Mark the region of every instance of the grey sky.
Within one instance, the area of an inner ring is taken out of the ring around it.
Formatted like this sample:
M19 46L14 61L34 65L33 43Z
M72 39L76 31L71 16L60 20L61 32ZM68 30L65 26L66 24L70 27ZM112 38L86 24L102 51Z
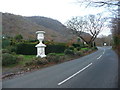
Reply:
M74 16L81 16L91 14L96 14L102 12L107 12L103 15L108 16L109 14L105 8L104 7L98 8L88 8L80 7L80 5L74 2L78 1L76 0L2 0L1 3L0 8L0 12L6 12L15 14L25 16L43 16L52 18L58 20L64 24L67 20ZM103 30L102 34L106 35L110 34L110 32L108 29L104 31Z

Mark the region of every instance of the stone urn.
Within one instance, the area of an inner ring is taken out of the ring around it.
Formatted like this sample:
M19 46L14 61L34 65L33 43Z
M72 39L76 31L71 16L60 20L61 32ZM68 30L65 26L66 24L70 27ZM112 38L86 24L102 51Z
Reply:
M42 57L40 58L46 57L45 53L45 49L46 45L41 42L44 40L44 33L46 32L42 31L38 31L36 32L37 36L38 41L39 39L39 44L38 44L34 47L37 47L37 56L35 57Z

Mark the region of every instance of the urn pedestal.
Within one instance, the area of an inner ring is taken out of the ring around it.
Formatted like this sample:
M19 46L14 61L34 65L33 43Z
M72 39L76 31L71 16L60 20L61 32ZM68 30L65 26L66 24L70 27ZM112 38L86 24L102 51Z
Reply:
M42 31L38 31L36 32L37 36L38 41L39 39L39 44L38 44L34 47L37 47L37 56L35 57L42 57L40 58L46 57L45 53L45 49L46 45L41 42L44 40L44 33L46 32Z

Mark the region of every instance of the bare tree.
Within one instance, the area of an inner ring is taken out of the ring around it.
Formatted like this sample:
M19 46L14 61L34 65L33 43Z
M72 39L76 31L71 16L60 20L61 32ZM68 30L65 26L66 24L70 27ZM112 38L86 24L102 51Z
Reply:
M90 43L92 43L97 37L99 33L103 30L105 26L106 18L102 18L102 15L98 14L97 16L93 15L89 15L87 19L87 31L90 32L90 33L92 36L89 42Z
M82 18L84 17L73 17L72 19L67 21L67 28L69 28L71 30L73 34L75 34L82 39L82 40L88 44L88 42L82 37L82 33L85 31L85 27L87 26L84 26L88 23Z
M104 18L102 18L101 14L97 14L99 15L94 16L96 15L90 15L82 17L75 17L70 20L68 20L67 25L68 28L75 34L79 37L90 46L92 46L93 42L94 42L98 35L103 29L105 26L104 27L106 19ZM85 39L82 34L84 34L82 33L86 32L90 33L91 37L89 41L85 40Z

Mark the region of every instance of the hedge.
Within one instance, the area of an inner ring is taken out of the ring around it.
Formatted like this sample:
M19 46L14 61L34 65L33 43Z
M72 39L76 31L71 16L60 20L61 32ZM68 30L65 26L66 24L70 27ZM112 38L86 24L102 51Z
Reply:
M10 45L10 40L6 39L3 39L2 42L2 48L5 48Z
M16 52L17 54L30 55L36 55L37 53L37 48L35 47L36 45L36 43L18 43L16 46ZM47 45L46 49L45 47L45 52L46 54L53 53L64 53L64 50L67 48L65 44L54 44L52 45Z
M46 54L51 53L64 53L64 51L67 47L66 46L61 44L62 45L58 44L59 45L47 45L45 52L46 50Z
M80 47L80 44L73 44L71 45L75 47L75 48Z
M16 45L16 52L17 54L30 55L36 55L37 54L37 50L35 46L37 44L27 43L20 43Z

